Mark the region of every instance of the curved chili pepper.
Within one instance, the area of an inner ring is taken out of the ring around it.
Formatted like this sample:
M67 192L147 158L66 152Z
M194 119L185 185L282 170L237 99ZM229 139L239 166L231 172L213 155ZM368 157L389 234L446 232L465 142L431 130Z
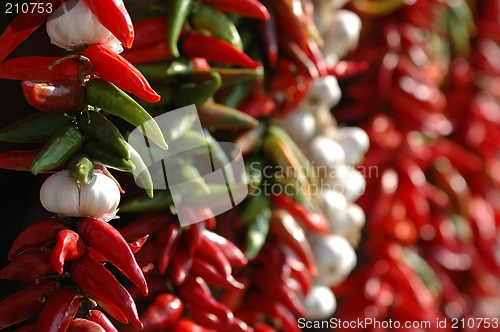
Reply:
M29 104L40 111L51 113L71 113L77 111L83 106L85 99L83 87L79 81L68 81L70 80L53 82L36 82L25 80L21 82L24 97Z
M184 306L181 300L176 296L169 293L164 293L157 296L151 304L141 313L140 318L144 326L141 330L134 328L128 328L123 331L127 332L140 331L148 332L160 330L164 330L171 327L176 324L179 319L180 319L184 309Z
M156 144L164 149L169 149L165 141L162 133L158 125L150 115L134 100L114 85L102 79L94 79L86 84L86 99L88 103L95 107L101 108L111 114L120 117L140 129L142 133L152 140Z
M150 198L154 198L154 186L152 178L148 167L144 161L141 156L131 144L126 143L130 154L130 160L134 168L133 174L137 184L144 189L149 197Z
M31 165L31 171L35 176L39 173L51 170L59 166L66 161L79 150L85 140L84 135L72 125L68 124L59 129L43 147Z
M205 127L213 127L219 129L248 129L253 128L258 125L258 122L252 117L238 110L218 103L207 102L202 104L198 111L201 124Z
M147 285L142 271L138 265L129 246L121 234L113 227L106 222L97 219L83 218L78 224L76 229L77 233L81 236L84 241L97 251L101 253L115 266L136 285L141 289L145 296L148 294Z
M71 118L65 116L60 114L49 114L40 112L21 119L1 129L0 130L0 141L18 143L30 143L39 142L47 140L59 129L63 126L71 123Z
M156 234L160 228L164 226L167 222L171 221L171 217L164 213L155 213L151 214L145 215L138 218L119 228L118 230L123 237L127 240L134 240L147 234Z
M232 269L228 259L224 254L219 246L215 243L207 238L208 237L201 236L201 240L200 245L195 253L197 257L199 257L208 263L212 265L218 270L223 272L227 276L232 273Z
M180 55L178 48L178 41L187 18L191 11L193 2L192 0L170 0L167 5L167 39L170 51L172 55L177 59Z
M308 241L303 230L295 221L292 217L282 210L274 210L272 216L270 223L270 231L276 239L284 244L292 250L302 262L306 264L311 275L315 276L318 272L315 265L313 253Z
M253 60L247 55L237 49L232 45L226 42L213 37L206 36L195 32L191 32L181 41L180 48L182 53L189 58L195 58L197 57L204 58L209 61L226 63L248 68L256 68L262 66L262 64Z
M56 65L54 68L49 68L53 63L61 59L57 57L33 56L26 56L11 59L0 63L0 78L14 80L48 81L77 80L79 71L79 62L74 59L69 59Z
M193 262L193 257L188 254L185 250L179 248L176 252L172 260L171 267L172 265L172 277L174 284L179 285L183 284L190 272L192 268Z
M145 235L147 236L142 237L131 243L127 243L133 254L135 254L139 252L145 244L149 236L150 235ZM107 262L108 262L108 259L101 253L94 249L90 247L87 247L85 252L91 256L97 261L102 263ZM138 261L137 257L136 256L136 261Z
M14 241L10 248L8 255L8 260L11 261L17 256L28 249L41 247L50 242L55 240L59 231L67 229L66 226L54 220L45 220L47 221L38 222L29 226L20 233Z
M85 245L79 235L75 232L69 229L66 229L59 231L56 237L56 243L53 249L50 257L50 261L57 273L62 274L65 262L75 260L79 258L84 254L85 250Z
M53 280L42 280L8 297L0 302L0 330L23 321L37 314L43 308L45 299L51 295L57 288L57 283Z
M198 248L201 242L201 233L205 228L205 224L202 222L197 222L190 225L188 229L182 231L184 235L183 240L184 246L190 255L194 254ZM184 212L186 216L191 216L192 220L197 220L196 212L190 208L186 208Z
M39 154L40 150L38 148L37 150L21 151L17 151L0 152L0 168L11 170L24 171L30 171L31 167L31 164L38 154Z
M135 95L141 99L150 102L158 102L160 97L151 87L144 76L129 62L117 53L100 44L91 44L83 51L82 55L90 59L94 71L100 78L113 83L122 89Z
M239 50L243 52L243 45L240 36L236 27L232 21L230 21L226 15L211 6L200 3L190 18L190 21L200 32L207 31L213 36L229 43Z
M38 331L43 332L53 332L66 331L77 312L79 308L79 295L73 290L69 288L60 288L53 293L45 303L39 319L38 320Z
M213 285L225 288L230 288L243 289L244 285L236 280L232 275L227 276L223 274L216 270L213 266L202 260L194 256L193 260L192 269L195 274L198 275L207 281L207 283L213 284Z
M301 1L299 0L293 0L289 1L285 0L276 0L278 1L273 1L274 11L276 15L276 21L279 28L287 34L288 38L291 38L304 52L307 48L308 32L309 31L306 16L303 11Z
M70 269L71 277L73 281L82 291L93 299L106 311L117 320L125 324L129 321L135 326L142 327L142 323L140 322L134 301L128 292L118 281L109 270L104 267L98 262L88 255L84 255L79 259L73 262Z
M0 53L0 62L2 62L12 51L35 31L46 19L46 18L62 4L63 0L48 0L40 4L44 5L42 12L37 11L19 12L12 22L7 27L0 37L0 43L2 46Z
M85 0L86 4L101 24L105 27L127 48L131 48L134 40L134 28L130 17L122 0Z
M178 224L170 223L158 231L158 236L157 240L158 244L158 269L161 274L165 273L169 264L174 256L179 242L182 231Z
M156 43L152 45L145 46L144 48L140 48L136 49L135 47L130 50L123 53L123 57L132 64L136 65L143 64L149 64L159 62L163 62L169 60L171 56L170 50L166 41L165 40L161 40Z
M243 252L234 244L225 238L213 232L206 230L202 231L202 237L206 238L212 242L217 244L232 266L241 267L245 266L249 263Z
M369 68L368 62L364 61L348 61L342 60L327 68L328 74L334 76L338 79L343 79L352 77L361 73Z
M35 323L28 324L21 327L13 331L16 332L36 332L38 331L37 322L33 322Z
M88 155L90 160L96 164L104 165L104 166L115 169L125 172L132 172L135 170L135 166L132 164L131 160L127 160L116 155L110 151L101 144L95 140L89 137L82 145L81 151L85 154Z
M278 33L275 20L276 16L271 2L268 0L261 0L262 4L268 13L268 19L259 22L258 25L261 37L264 43L264 47L267 58L268 63L271 68L275 68L278 61Z
M106 331L104 332L118 332L118 331L111 321L108 318L105 314L98 310L91 310L90 309L89 314L86 318L88 320L98 324Z
M282 328L284 331L293 332L301 332L301 330L298 326L297 322L293 314L283 305L277 302L276 302L272 304L272 309L277 318L281 321Z
M69 332L106 332L104 328L102 327L97 323L86 319L81 318L77 318L72 321L71 322L67 330Z
M82 113L76 117L76 122L79 128L83 133L96 140L111 151L120 157L126 159L126 160L130 158L130 154L127 143L118 129L103 115L99 112L94 112L88 111Z
M272 201L275 206L283 209L289 212L293 216L309 230L323 234L329 234L329 225L327 220L323 214L318 212L312 212L299 202L294 201L292 198L284 194L279 195L272 195Z
M304 296L309 293L312 286L312 278L308 268L300 261L292 256L289 256L286 258L287 264L290 268L290 276L296 280L300 284L301 288L301 292Z
M50 263L50 252L44 251L29 251L21 254L0 271L0 279L21 280L32 280L56 272L54 268Z
M295 42L287 38L283 37L278 40L279 44L279 48L290 61L296 66L298 71L303 75L313 78L319 77L318 69L314 63L304 50L299 47Z
M269 13L266 8L262 4L255 0L241 0L236 2L229 0L203 0L203 2L219 10L224 12L228 12L240 15L246 17L255 18L261 20L268 20L270 17Z

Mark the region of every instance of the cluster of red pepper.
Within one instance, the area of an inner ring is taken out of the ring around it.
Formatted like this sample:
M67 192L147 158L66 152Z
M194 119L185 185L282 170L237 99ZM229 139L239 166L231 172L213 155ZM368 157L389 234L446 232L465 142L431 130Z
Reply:
M447 325L438 326L443 330L454 328L465 331L480 331L495 328L494 317L498 317L497 309L488 299L499 299L498 278L500 267L497 259L500 209L493 197L498 193L498 178L496 174L498 146L498 120L490 116L498 110L499 101L494 86L500 72L493 60L497 54L500 7L498 1L465 2L427 1L418 0L387 12L372 13L354 6L363 19L365 30L358 49L350 55L350 60L368 60L371 68L363 75L344 84L345 100L334 112L338 120L356 124L366 129L371 139L371 148L364 163L367 179L367 192L358 202L367 213L367 222L360 250L360 264L348 280L335 289L340 298L337 317L343 320L371 317L383 321L429 321L432 329L437 329L437 322L447 318ZM376 330L374 326L367 326L364 330ZM373 89L373 82L377 82L377 89Z

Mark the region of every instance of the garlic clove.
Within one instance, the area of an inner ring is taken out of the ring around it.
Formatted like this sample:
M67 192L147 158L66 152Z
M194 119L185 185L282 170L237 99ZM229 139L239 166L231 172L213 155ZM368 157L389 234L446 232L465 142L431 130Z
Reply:
M313 164L314 167L321 167L321 166L329 168L337 165L344 164L345 160L345 153L342 147L334 140L326 136L322 135L318 135L313 139L311 143L307 148L305 152Z
M75 179L70 174L68 170L64 170L53 174L45 180L40 190L40 198L42 206L47 210L61 215L72 216L78 215L79 211L79 194Z
M306 318L310 320L320 320L327 319L331 317L335 311L337 307L337 303L336 298L334 294L330 288L323 286L318 285L314 285L309 292L303 302L304 306L306 310Z
M365 221L365 215L363 210L357 205L352 203L348 203L345 209L340 210L338 214L333 218L328 218L330 226L331 234L335 234L343 237L353 246L357 246L359 242L361 234L361 230L364 225Z
M335 54L338 58L342 58L347 55L349 51L357 47L362 23L358 15L350 11L341 9L343 10L338 10L328 30L326 31L324 36L325 42L322 52L326 57L330 54Z
M118 188L114 181L100 172L96 172L93 179L89 184L80 186L79 211L81 216L106 219L111 219L117 211L117 208L120 201L120 193Z
M369 150L370 141L367 133L363 129L356 127L346 127L337 129L337 142L343 147L346 157L346 163L353 166L358 164L362 161L364 154Z
M314 115L304 110L300 109L294 112L293 112L286 117L279 120L280 125L284 128L294 141L299 142L303 142L308 140L312 138L316 131L316 123Z
M340 165L336 167L335 176L330 177L329 181L330 188L343 194L348 201L353 202L355 201L364 193L366 185L366 180L362 173L353 167L348 165Z
M336 235L320 236L322 235L314 235L310 237L310 241L318 271L318 275L316 281L318 284L330 287L337 285L341 282L346 279L357 263L357 258L354 250L347 240L340 236Z
M328 76L324 77L313 79L313 84L306 99L302 103L308 105L311 109L316 109L324 106L330 109L334 106L340 101L342 94L337 79L333 76Z
M330 221L330 224L333 224L335 220L340 218L342 214L344 214L347 207L347 202L345 197L340 193L336 191L332 190L325 190L321 192L319 197L321 206L326 218Z

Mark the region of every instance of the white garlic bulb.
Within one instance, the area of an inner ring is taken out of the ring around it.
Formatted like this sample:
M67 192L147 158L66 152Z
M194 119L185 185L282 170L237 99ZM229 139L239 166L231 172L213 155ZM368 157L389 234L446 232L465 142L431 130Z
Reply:
M79 184L70 174L68 170L64 170L51 175L43 184L40 191L40 199L43 207L49 211L64 216L79 216L96 218L107 221L115 217L120 199L120 192L115 182L100 171L94 171L94 176L91 182L87 185Z
M323 286L318 285L314 285L309 292L303 303L306 310L306 318L310 320L319 320L326 319L330 318L335 311L337 306L336 298L334 294L330 288Z
M322 209L326 217L329 221L331 225L343 214L347 207L347 202L345 197L339 192L332 190L323 190L320 194L319 198Z
M328 60L330 54L334 55L333 59L342 58L351 50L357 46L361 29L361 20L358 15L350 11L341 9L337 11L334 19L329 28L325 33L324 37L325 41L324 48L322 49L323 53Z
M364 212L361 207L353 203L348 203L344 209L338 211L338 214L333 218L328 218L330 226L331 234L339 235L343 237L353 246L357 246L359 242L361 234L361 230L365 223L365 216Z
M310 237L310 242L318 271L316 282L321 285L332 287L343 281L349 274L355 266L357 262L357 258L354 250L347 240L340 236L336 235L320 236L322 235L314 235Z
M316 123L314 115L304 110L298 110L293 112L284 118L279 120L280 125L287 131L294 141L299 142L307 141L314 136L316 129Z
M116 37L106 28L102 25L91 11L83 0L70 0L61 4L59 8L51 13L48 18L46 24L46 30L51 40L51 43L68 51L79 50L90 44L101 44L118 53L123 52L123 47Z
M337 79L333 76L329 75L329 76L313 79L313 84L310 90L308 95L301 105L302 107L307 106L311 109L312 112L319 107L324 106L330 108L336 105L340 101L342 94Z
M360 163L364 155L369 148L370 142L368 135L363 129L356 127L346 127L342 128L339 128L336 135L337 141L343 148L346 156L346 163L350 165L356 165Z
M319 168L323 166L328 168L340 164L344 164L345 160L345 153L342 147L334 140L324 135L320 135L315 137L305 151L306 155L308 156L313 163L313 166Z
M335 176L329 177L330 184L330 188L343 194L347 200L352 202L358 199L364 193L366 185L366 180L363 174L353 167L348 165L340 165L336 167Z

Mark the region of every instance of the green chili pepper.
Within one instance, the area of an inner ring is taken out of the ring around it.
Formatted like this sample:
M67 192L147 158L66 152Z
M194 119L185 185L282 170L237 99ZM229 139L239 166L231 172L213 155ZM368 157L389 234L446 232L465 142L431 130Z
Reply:
M55 114L40 112L22 119L4 128L0 129L0 141L18 143L28 143L39 142L47 140L59 129L63 126L70 123L73 120L69 117L61 114Z
M171 62L166 71L167 78L168 77L179 75L183 75L188 74L192 72L192 66L190 62L186 59L179 58Z
M253 222L265 209L269 209L270 204L269 197L260 193L259 195L255 195L249 196L246 204L241 214L241 220L243 224L249 224Z
M176 58L180 56L177 44L182 31L182 29L191 11L193 0L168 0L167 15L167 35L168 43L172 56Z
M227 107L238 108L247 97L248 97L254 86L253 82L245 82L226 88L222 94L220 103L226 105Z
M243 46L241 38L235 25L226 15L206 4L200 4L195 9L193 14L191 17L191 21L195 27L197 29L201 32L208 31L211 35L227 42L231 44L241 51L243 50Z
M247 174L249 189L249 195L253 194L254 192L258 190L262 182L263 178L263 168L264 166L262 161L257 159L245 159L245 167Z
M210 190L196 167L185 162L173 172L169 172L170 177L180 179L177 183L185 183L182 188L183 188L183 192L180 194L191 197L191 193L197 192L201 194L210 195Z
M194 104L198 107L202 104L209 98L213 96L221 86L221 75L215 72L210 72L210 79L204 82L200 83L188 83L182 84L179 88L175 93L174 104L175 107L181 107L189 105Z
M100 108L113 115L120 117L126 121L139 128L142 133L163 149L168 149L168 146L158 125L145 109L140 106L137 102L124 92L113 84L104 80L96 78L86 84L86 99L89 104L95 107Z
M227 167L225 166L230 165L230 161L226 153L221 146L217 140L210 134L208 130L204 130L204 135L208 144L211 155L215 169L221 169L225 176L227 184L231 184L236 182L234 173L232 167Z
M48 171L57 167L66 161L79 150L85 140L85 136L80 131L68 123L58 130L43 147L40 152L31 164L31 172L35 175L41 172Z
M168 190L163 190L159 191L156 191L153 199L147 196L143 196L139 197L120 205L120 212L127 213L151 213L163 211L168 210L172 206L173 202L170 191Z
M153 181L151 175L147 166L144 162L139 153L134 149L132 145L126 143L130 152L130 159L132 163L135 167L133 174L142 185L149 197L153 198L154 195L153 190Z
M157 81L163 81L167 76L166 74L168 69L171 68L169 64L165 62L158 62L160 63L142 64L135 65L135 66L148 80Z
M97 112L88 111L80 114L77 118L77 123L78 127L83 133L97 141L117 155L125 159L130 159L130 154L127 143L118 129L104 116Z
M198 113L201 123L205 127L212 127L218 129L248 129L253 128L258 125L258 121L252 117L236 109L217 103L206 102L198 109Z
M99 164L122 171L127 172L133 172L135 169L135 167L131 161L123 158L116 155L94 139L90 138L82 145L82 151L89 156L91 160L95 163Z
M93 178L93 174L94 166L93 162L84 154L78 153L69 158L67 166L70 173L79 183L83 184L87 184L91 182Z
M260 213L256 215L254 219L249 223L248 228L246 246L245 256L250 260L256 257L261 250L266 240L269 230L269 225L272 213L270 208L264 208Z

